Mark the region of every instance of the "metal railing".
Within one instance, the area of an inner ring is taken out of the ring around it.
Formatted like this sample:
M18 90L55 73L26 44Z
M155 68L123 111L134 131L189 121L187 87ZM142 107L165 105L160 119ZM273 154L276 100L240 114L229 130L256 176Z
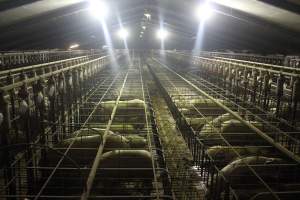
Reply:
M273 113L278 117L290 122L290 123L295 124L299 114L297 106L299 101L300 84L300 78L298 73L298 69L281 66L268 66L264 65L260 66L255 66L248 64L243 64L232 62L215 59L211 59L200 57L184 54L180 54L172 52L167 52L167 56L171 59L176 59L178 63L179 61L189 66L195 66L192 70L198 71L196 67L197 65L199 73L204 73L208 77L215 78L221 85L221 81L227 89L232 91L235 90L237 95L244 95L244 99L250 99L249 101L258 105L263 109ZM287 111L293 114L291 115L287 115Z
M35 121L40 137L30 138L28 145L17 153L11 148L4 151L9 155L1 171L6 175L0 178L1 191L0 197L9 199L18 198L45 199L88 199L86 198L101 199L105 198L112 199L173 199L168 180L168 172L164 164L163 152L153 131L156 128L151 119L150 104L146 86L143 79L142 70L136 58L131 66L124 61L122 53L118 59L119 66L115 65L108 67L111 62L108 56L60 69L10 85L5 86L0 89L7 94L12 91L26 90L30 95L25 99L20 99L18 92L15 100L16 114L12 119L8 114L13 107L9 95L4 95L6 102L0 112L5 111L5 121L1 125L1 133L7 132L6 136L10 136L17 128L20 135L31 134L36 128L30 123ZM136 151L152 156L143 166L143 162L123 162L109 163L105 157L118 152L118 156L113 159L121 159L122 152L131 152ZM45 101L36 105L44 104L36 107L32 102L39 102L40 93L32 89L40 80L44 80L45 86L41 89ZM129 136L138 138L143 145L138 143L135 147L127 146L131 141ZM99 139L96 143L84 143L86 138L91 138L99 135ZM26 110L26 117L19 114L26 103L31 108ZM140 106L125 102L139 98ZM124 146L113 146L114 142L121 143ZM6 146L13 145L14 143L0 144ZM28 123L26 127L16 125ZM48 150L49 145L54 151ZM68 75L72 75L72 80ZM32 117L37 115L37 119ZM151 165L146 164L150 161Z
M76 57L82 56L86 56L90 55L91 56L95 54L99 54L103 53L103 51L97 50L70 50L66 51L60 50L43 50L39 51L16 51L0 52L0 69L2 70L7 69L11 69L28 65L41 64L39 63L51 62L59 60L63 60Z
M237 102L226 98L229 94L221 89L206 82L200 82L190 75L185 78L161 63L153 63L150 67L155 69L154 75L158 77L157 82L161 83L162 91L165 91L166 97L170 103L169 107L173 110L173 115L178 119L177 124L182 130L183 135L194 156L194 161L199 170L210 191L209 196L210 199L234 199L243 198L244 193L255 195L257 191L249 189L252 180L252 188L263 188L269 195L268 199L280 199L285 197L279 194L283 191L278 191L273 182L268 180L268 175L262 173L263 166L244 163L248 173L234 178L225 177L223 167L230 163L226 155L223 159L217 160L207 153L208 149L217 145L228 146L230 150L228 154L232 151L241 160L244 156L236 149L240 146L245 146L251 149L260 149L269 148L271 149L267 155L273 157L283 158L285 165L277 164L272 164L268 167L277 172L282 172L286 171L287 175L281 176L281 180L284 176L294 176L289 174L288 170L294 174L298 169L297 164L288 161L287 154L295 158L293 154L288 153L276 150L278 144L271 141L266 142L264 135L258 134L259 130L251 125L252 121L265 116L250 114L255 110L251 107L243 108L237 105ZM247 133L230 133L216 134L220 131L219 124L211 124L213 118L220 117L229 112L231 117L237 119L245 125L248 124L251 129L254 133L249 132ZM208 133L192 128L191 119L202 119L203 124L210 124L210 126L204 125ZM202 99L205 100L213 100L214 105L209 108L199 107L190 102L196 102ZM269 122L269 127L262 126L266 135L278 134L272 127L277 123ZM184 68L180 62L177 69L183 74L188 72L189 67ZM288 191L289 196L295 195L299 191ZM298 184L295 180L289 180L293 183ZM243 192L243 187L248 188ZM244 118L249 116L249 120ZM278 184L282 182L278 179ZM255 136L257 134L262 137ZM249 178L249 182L245 181Z

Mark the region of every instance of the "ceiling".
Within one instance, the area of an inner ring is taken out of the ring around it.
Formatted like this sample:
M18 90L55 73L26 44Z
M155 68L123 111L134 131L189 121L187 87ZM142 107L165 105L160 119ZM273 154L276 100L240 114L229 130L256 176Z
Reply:
M170 32L170 36L165 42L164 46L168 49L193 49L197 40L197 36L201 30L201 47L205 50L248 50L267 54L272 53L294 54L300 52L300 4L298 0L211 0L213 7L215 11L213 17L205 22L201 29L194 15L195 6L202 0L105 0L111 12L105 21L114 47L119 48L124 48L123 41L118 38L115 33L120 28L120 21L131 33L128 42L129 48L161 48L161 42L155 38L155 31L162 25ZM38 1L30 0L16 1L0 0L0 50L45 49L55 48L64 49L73 43L79 43L81 48L100 48L106 44L101 23L90 14L87 0L42 0ZM147 27L141 39L139 35L143 25ZM151 20L145 19L144 12L150 12Z
M212 0L212 1L225 6L247 13L263 20L265 20L286 28L296 31L300 32L300 9L299 4L300 6L300 1L298 0L287 1L287 0L248 0ZM278 2L286 2L286 4L281 4Z

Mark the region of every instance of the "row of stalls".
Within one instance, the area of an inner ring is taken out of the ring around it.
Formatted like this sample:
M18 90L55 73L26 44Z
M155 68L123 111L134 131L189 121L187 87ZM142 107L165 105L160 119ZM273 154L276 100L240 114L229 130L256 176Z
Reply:
M242 89L238 95L236 89L224 88L223 78L214 74L215 70L210 70L204 63L186 59L177 54L168 54L164 57L158 53L154 59L150 59L148 63L157 84L164 96L180 130L193 156L193 162L190 166L199 177L199 184L204 183L207 189L206 194L206 199L299 199L298 157L300 148L297 136L300 132L293 126L284 122L276 121L277 118L253 105L247 102L248 98L244 99ZM231 88L237 86L233 84Z
M0 184L1 188L0 197L4 199L70 199L88 198L99 199L173 199L170 187L168 172L166 168L163 154L155 123L154 116L147 88L143 78L139 59L127 60L122 52L117 52L114 57L108 56L93 58L74 64L65 65L50 71L43 70L43 74L14 82L1 87L1 104L0 111L2 118L0 125L1 135L1 173ZM112 60L118 61L112 65Z
M15 51L5 52L0 52L0 64L1 70L10 69L18 67L27 66L31 65L44 63L49 62L77 57L98 54L102 52L98 50L42 50L40 51L25 51L21 52L19 51L13 52Z

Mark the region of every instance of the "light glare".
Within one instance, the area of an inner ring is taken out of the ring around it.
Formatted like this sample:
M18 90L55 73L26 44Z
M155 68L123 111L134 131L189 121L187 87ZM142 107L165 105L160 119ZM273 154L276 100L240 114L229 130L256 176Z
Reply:
M118 33L119 37L123 39L125 39L129 36L129 32L125 29L123 28L119 30Z
M162 39L160 40L164 40L168 35L168 32L167 31L163 29L159 29L157 32L157 38Z
M81 45L77 44L73 44L71 45L70 45L69 49L74 49L79 47Z
M213 14L213 9L210 4L209 2L206 2L202 4L197 7L196 11L196 15L199 20L203 20L203 19L205 20L210 18Z
M108 10L107 6L102 2L104 1L98 0L89 0L89 9L92 15L96 18L100 20L104 19L108 14Z

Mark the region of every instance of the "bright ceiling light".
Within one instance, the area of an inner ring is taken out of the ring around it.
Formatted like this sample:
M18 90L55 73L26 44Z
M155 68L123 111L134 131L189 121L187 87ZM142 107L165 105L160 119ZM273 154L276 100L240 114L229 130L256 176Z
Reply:
M80 45L75 43L75 44L70 45L69 49L74 49L79 47Z
M108 14L108 7L102 2L104 1L98 0L89 0L89 9L92 15L98 19L101 20L105 18Z
M129 36L129 33L126 29L122 28L118 31L118 34L120 38L125 39Z
M199 20L205 20L210 18L213 15L213 11L214 12L212 7L208 1L205 2L199 5L196 9L196 15Z
M144 16L145 16L147 20L151 20L151 14L149 13L145 13Z
M159 29L157 32L157 38L162 39L160 40L164 40L168 35L168 32L167 31L163 29Z
M145 30L146 28L146 26L142 26L142 29Z

